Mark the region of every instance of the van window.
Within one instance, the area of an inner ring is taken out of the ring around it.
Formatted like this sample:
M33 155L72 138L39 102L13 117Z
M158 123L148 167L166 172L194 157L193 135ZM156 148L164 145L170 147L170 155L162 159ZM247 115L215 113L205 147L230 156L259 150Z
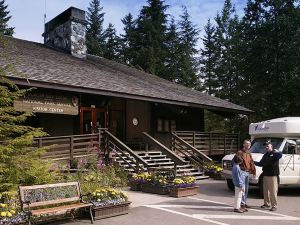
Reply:
M289 140L293 142L290 143L287 141L283 149L282 153L285 154L295 154L296 152L296 140Z
M266 152L264 144L267 140L271 140L271 142L273 146L274 149L279 149L282 143L283 139L284 138L257 138L252 141L252 145L250 149L250 152L253 153L260 153L264 154Z

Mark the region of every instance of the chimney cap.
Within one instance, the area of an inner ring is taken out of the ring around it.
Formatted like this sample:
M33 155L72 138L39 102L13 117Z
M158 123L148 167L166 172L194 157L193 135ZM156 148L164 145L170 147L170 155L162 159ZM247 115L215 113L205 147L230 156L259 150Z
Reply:
M71 7L69 8L60 14L55 17L51 20L45 24L45 33L47 33L52 30L54 29L61 24L62 24L70 20L82 23L82 24L86 25L87 23L85 16L85 11L74 7Z

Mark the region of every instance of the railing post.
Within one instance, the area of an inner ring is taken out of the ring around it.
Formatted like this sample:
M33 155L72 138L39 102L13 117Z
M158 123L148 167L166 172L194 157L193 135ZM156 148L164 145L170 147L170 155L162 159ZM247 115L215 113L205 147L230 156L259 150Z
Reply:
M40 137L38 140L38 147L41 148L42 146L42 139Z
M196 132L194 130L193 135L193 147L195 147L195 142L196 136Z
M99 128L98 131L98 137L99 141L98 139L99 151L99 155L101 151L101 143L102 137L101 128Z
M177 176L177 165L178 164L174 163L174 171L175 179Z
M211 157L212 153L212 134L210 131L209 136L209 154Z
M71 166L74 158L73 153L74 155L74 137L72 136L70 136L70 164Z
M224 155L226 155L226 133L224 133Z

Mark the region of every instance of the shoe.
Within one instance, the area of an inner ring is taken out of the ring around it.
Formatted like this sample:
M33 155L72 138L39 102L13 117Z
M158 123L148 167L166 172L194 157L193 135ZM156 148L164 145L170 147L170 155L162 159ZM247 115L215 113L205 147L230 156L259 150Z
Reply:
M276 211L278 209L275 207L273 207L269 210L272 211Z
M264 204L265 205L263 205L259 208L267 209L265 208L270 208L270 206Z
M243 208L241 209L245 212L248 212L248 209L247 208Z
M234 212L239 213L243 213L245 212L241 209L234 209Z
M241 205L242 210L243 209L250 208L252 207L246 204L245 204Z

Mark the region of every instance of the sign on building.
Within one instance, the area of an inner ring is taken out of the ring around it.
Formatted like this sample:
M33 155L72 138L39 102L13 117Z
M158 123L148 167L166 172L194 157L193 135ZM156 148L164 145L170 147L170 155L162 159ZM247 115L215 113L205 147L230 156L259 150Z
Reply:
M40 113L62 114L71 115L78 115L79 111L78 106L78 98L74 96L66 96L44 93L29 93L31 94L26 94L26 96L22 97L14 102L14 108L18 111L22 111Z

